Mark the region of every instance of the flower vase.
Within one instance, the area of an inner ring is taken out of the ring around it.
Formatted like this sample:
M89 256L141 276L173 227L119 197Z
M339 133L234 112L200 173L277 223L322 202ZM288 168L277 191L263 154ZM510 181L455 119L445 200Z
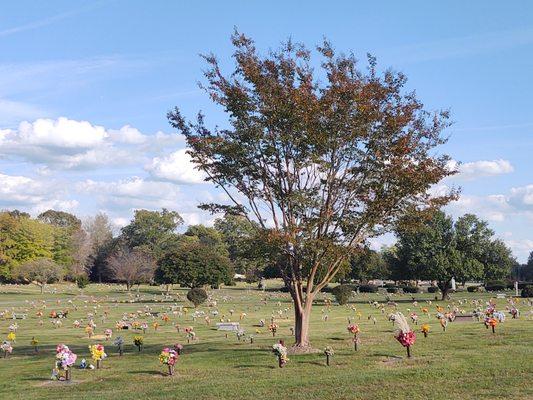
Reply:
M71 379L71 369L69 366L65 371L65 379L66 381L70 381Z
M278 356L278 360L279 368L283 368L285 363L284 362L281 356Z
M122 356L123 354L123 347L124 346L120 345L118 351L119 349L119 356Z
M411 358L410 346L406 346L407 353L407 357L410 358Z
M101 360L97 360L96 365L96 369L100 369L101 367Z
M173 376L174 374L174 366L170 365L168 365L168 372L169 376Z
M354 351L357 351L358 349L358 340L357 335L354 335L354 340L353 338L354 344Z
M423 333L425 338L427 338L427 332L424 331Z
M495 334L495 326L493 325L491 326L492 330L492 333Z
M326 355L326 362L327 366L330 366L330 356L328 355Z

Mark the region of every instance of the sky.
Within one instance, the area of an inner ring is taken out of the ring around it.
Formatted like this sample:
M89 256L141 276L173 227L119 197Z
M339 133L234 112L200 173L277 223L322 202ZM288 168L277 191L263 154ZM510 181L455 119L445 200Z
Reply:
M533 1L460 1L438 2L423 1L222 1L53 1L45 2L26 1L4 2L0 5L0 209L19 208L35 215L49 208L71 212L84 218L103 210L119 228L127 223L137 208L178 210L188 224L212 223L213 217L197 209L198 202L222 200L222 195L205 182L186 156L184 140L167 124L166 112L177 105L188 118L202 109L210 126L226 124L227 118L198 87L205 66L199 54L216 53L226 73L232 70L230 38L234 27L253 38L263 53L289 38L312 47L327 37L339 51L352 52L363 61L368 52L376 56L380 70L390 68L408 75L408 90L415 90L428 110L449 109L454 124L446 131L449 141L441 150L458 162L460 173L441 185L462 187L461 198L445 208L454 217L473 212L488 221L497 236L506 242L521 263L533 249L533 97ZM394 240L386 236L371 243L375 248Z

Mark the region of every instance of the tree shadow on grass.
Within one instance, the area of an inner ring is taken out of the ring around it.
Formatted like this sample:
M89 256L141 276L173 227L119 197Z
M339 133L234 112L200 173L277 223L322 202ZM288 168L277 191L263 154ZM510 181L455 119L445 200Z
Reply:
M277 367L272 365L256 364L243 364L239 365L235 365L234 368L239 369L247 368L260 369L276 369Z

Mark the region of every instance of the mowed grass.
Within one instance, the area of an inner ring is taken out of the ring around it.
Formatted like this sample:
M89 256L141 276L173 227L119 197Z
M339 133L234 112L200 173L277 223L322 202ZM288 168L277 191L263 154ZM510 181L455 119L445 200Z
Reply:
M291 344L290 328L293 323L292 303L286 293L252 291L247 284L210 291L217 307L198 307L209 315L216 308L219 312L218 317L211 316L211 326L207 325L203 317L192 320L193 309L185 298L186 289L172 290L172 301L160 302L164 298L161 288L142 286L135 303L123 302L136 296L137 290L127 295L120 286L90 285L82 294L74 285L52 285L42 296L34 286L0 286L0 310L28 313L28 319L15 321L19 324L13 355L0 360L0 399L296 399L477 399L485 397L493 399L533 399L533 323L530 305L520 298L518 307L523 315L518 319L499 324L495 336L482 323L471 321L450 323L446 332L442 331L435 316L436 305L447 306L454 303L469 313L473 309L472 300L481 298L485 303L491 297L487 294L456 293L451 302L435 302L432 294L416 294L417 306L412 303L411 295L393 295L399 310L408 315L410 310L419 313L421 322L414 329L419 330L421 323L428 322L432 329L427 339L420 332L412 350L413 358L407 360L405 350L392 336L394 328L386 316L395 309L388 305L383 313L368 302L386 303L385 294L357 295L349 305L325 307L324 301L329 295L321 295L313 309L311 336L313 346L321 350L328 344L336 350L331 366L327 368L323 353L291 356L287 366L280 370L270 347L280 338ZM81 358L90 359L88 344L103 342L109 355L100 370L73 370L71 383L50 381L57 343L66 343ZM161 325L156 332L151 325L154 320L145 317L138 320L150 323L143 350L140 354L131 342L138 332L115 330L115 323L125 314L146 308L168 314L171 320L166 325L160 318L156 319ZM96 335L103 335L104 329L112 327L114 336L122 335L126 343L124 356L120 357L111 341L88 339L83 328L74 328L72 324L75 319L87 321L87 313L95 311ZM177 342L184 344L184 352L178 363L175 377L166 376L166 368L159 364L158 356L162 348ZM248 336L240 343L232 333L227 337L214 326L222 316L240 322ZM361 327L359 351L354 352L351 337L346 330L349 316ZM48 317L49 311L70 308L69 316L60 328L55 328ZM260 318L268 324L273 313L280 327L275 339L266 328L257 328ZM174 326L178 322L182 328L192 325L199 339L188 345L184 332L178 333ZM185 306L189 311L180 317L168 310L174 304ZM11 320L0 320L0 339L6 338ZM36 314L43 300L47 301L42 327ZM39 353L35 354L29 342L34 335L40 342ZM496 299L498 308L504 310L508 300ZM422 315L420 307L429 307L431 316ZM106 321L101 320L105 309L109 315ZM248 334L254 335L254 344L250 343ZM240 313L246 313L246 317L239 321ZM369 316L376 317L376 325Z

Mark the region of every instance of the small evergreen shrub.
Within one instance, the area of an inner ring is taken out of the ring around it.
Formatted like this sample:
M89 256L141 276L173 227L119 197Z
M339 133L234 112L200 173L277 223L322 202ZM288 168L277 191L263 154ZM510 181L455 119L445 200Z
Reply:
M521 293L521 297L524 298L528 298L533 297L533 285L531 286L527 286L522 289Z
M200 288L192 288L187 294L187 299L193 303L195 307L205 302L206 301L208 296L207 293L204 289Z
M506 284L505 282L501 281L489 281L485 283L485 289L488 291L498 291L505 290L507 285Z
M344 285L339 285L333 288L331 291L339 305L343 305L347 304L352 294L353 290L352 286L350 285L346 285L342 284Z
M427 292L430 293L437 293L439 290L439 288L435 286L430 286L429 288L428 286Z

